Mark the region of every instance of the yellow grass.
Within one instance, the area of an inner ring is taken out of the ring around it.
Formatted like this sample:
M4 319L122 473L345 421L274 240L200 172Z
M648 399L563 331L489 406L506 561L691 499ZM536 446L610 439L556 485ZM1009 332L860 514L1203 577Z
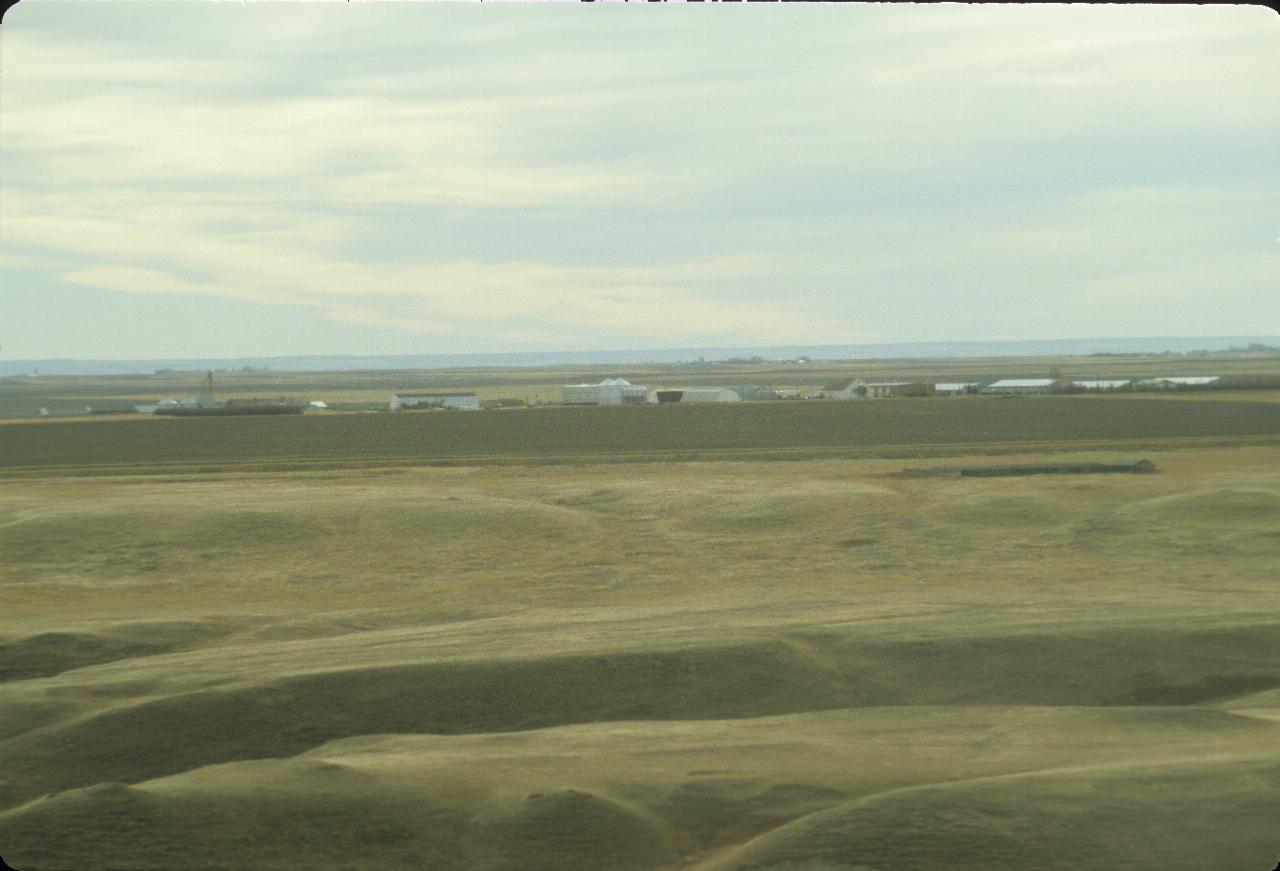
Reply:
M901 467L958 460L823 459L474 466L85 477L64 473L0 480L0 605L6 614L0 654L0 852L16 868L98 868L836 869L1269 868L1274 860L1280 750L1280 595L1280 447L1218 445L1150 451L1159 474L986 479L902 478ZM1072 449L1054 460L1115 460L1114 451ZM1002 456L1001 462L1034 462L1039 452Z

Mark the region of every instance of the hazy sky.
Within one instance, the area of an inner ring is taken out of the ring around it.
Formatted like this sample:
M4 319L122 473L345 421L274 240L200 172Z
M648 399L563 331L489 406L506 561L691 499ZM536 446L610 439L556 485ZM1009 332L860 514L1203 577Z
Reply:
M1280 16L1260 7L863 5L777 4L747 6L128 2L22 0L0 28L3 183L0 352L5 358L211 356L323 353L420 353L1170 335L1246 335L1280 331Z

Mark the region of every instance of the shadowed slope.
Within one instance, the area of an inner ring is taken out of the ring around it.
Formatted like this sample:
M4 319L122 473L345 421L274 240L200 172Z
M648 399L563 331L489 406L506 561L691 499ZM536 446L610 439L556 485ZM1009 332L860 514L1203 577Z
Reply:
M514 733L451 736L385 735L345 738L292 758L227 763L128 786L118 783L69 790L0 814L0 842L23 847L9 858L21 868L164 868L173 871L219 867L292 867L453 868L492 871L519 869L664 869L752 839L750 850L773 849L776 838L799 856L811 837L841 856L838 821L848 809L879 801L889 791L945 780L923 804L891 805L886 823L948 828L948 790L967 788L961 781L1065 766L1086 758L1118 803L1135 802L1129 813L1142 813L1146 765L1174 772L1185 763L1194 782L1207 759L1257 758L1261 771L1276 761L1276 725L1203 708L910 708L812 713L731 721L600 723ZM1053 833L1056 813L1078 813L1062 802L1043 804L1031 787L997 799L1012 805L994 816L1033 840L1038 825ZM953 830L960 837L986 838L962 801ZM1253 811L1242 813L1240 826L1271 830ZM1020 793L1041 809L1018 807ZM1242 779L1242 806L1254 794ZM1218 771L1210 765L1203 779L1212 784Z
M1274 822L1280 814L1280 762L1268 760L1189 761L1170 765L1063 770L901 790L851 802L804 817L697 867L697 871L780 871L793 868L870 869L877 871L918 871L927 867L961 871L1018 871L1057 867L1077 871L1202 871L1207 868L1242 871L1267 867L1275 852Z
M866 641L838 636L794 636L777 641L659 650L478 661L431 662L315 671L316 662L282 659L276 670L312 668L284 677L237 683L233 672L158 694L158 685L143 683L138 700L119 699L104 710L26 731L0 744L4 756L27 761L0 789L1 806L10 806L39 794L104 781L131 782L234 759L288 756L337 738L386 732L450 734L507 731L604 720L722 719L841 708L915 704L1136 705L1191 704L1280 687L1280 625L1196 631L1128 627L1095 632ZM43 697L34 685L14 684L11 698L34 705L66 694L54 687L93 687L93 669L55 680ZM381 650L387 661L414 655L411 636Z

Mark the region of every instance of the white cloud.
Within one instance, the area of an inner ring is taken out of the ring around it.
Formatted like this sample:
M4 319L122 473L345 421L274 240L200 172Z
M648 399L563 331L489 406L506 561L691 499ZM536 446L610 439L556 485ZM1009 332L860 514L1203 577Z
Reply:
M1265 220L1270 239L1279 180L1266 150L1280 135L1280 108L1263 85L1280 73L1280 52L1257 31L1270 25L1246 8L862 7L665 12L583 10L353 4L169 4L138 11L107 4L40 4L6 20L3 263L72 284L142 296L201 296L304 309L334 323L439 338L496 335L545 347L578 347L600 341L771 344L930 337L981 338L1021 294L1026 309L1007 325L1056 306L1088 310L1109 293L1135 299L1168 287L1259 286L1267 270L1249 257L1240 229ZM1200 323L1167 306L1157 332L1195 331ZM1181 280L1159 265L1161 253L1176 248L1188 261ZM963 307L985 307L986 320L956 318ZM1046 316L1041 336L1061 323Z

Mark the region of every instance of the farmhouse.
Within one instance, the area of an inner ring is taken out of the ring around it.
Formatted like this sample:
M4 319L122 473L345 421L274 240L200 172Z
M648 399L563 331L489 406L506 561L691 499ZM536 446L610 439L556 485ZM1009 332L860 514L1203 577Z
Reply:
M610 405L637 404L645 401L648 393L645 387L632 384L623 378L607 378L597 384L566 385L561 388L562 403L576 405Z
M981 393L994 394L1040 394L1052 392L1060 387L1062 382L1055 379L1003 379L992 383L981 389Z
M393 394L390 403L390 410L395 411L418 409L459 409L466 410L479 409L480 405L478 398L475 393L434 393L430 394Z
M866 382L861 379L851 378L831 383L822 388L818 393L818 397L833 399L846 399L865 398L869 395Z

